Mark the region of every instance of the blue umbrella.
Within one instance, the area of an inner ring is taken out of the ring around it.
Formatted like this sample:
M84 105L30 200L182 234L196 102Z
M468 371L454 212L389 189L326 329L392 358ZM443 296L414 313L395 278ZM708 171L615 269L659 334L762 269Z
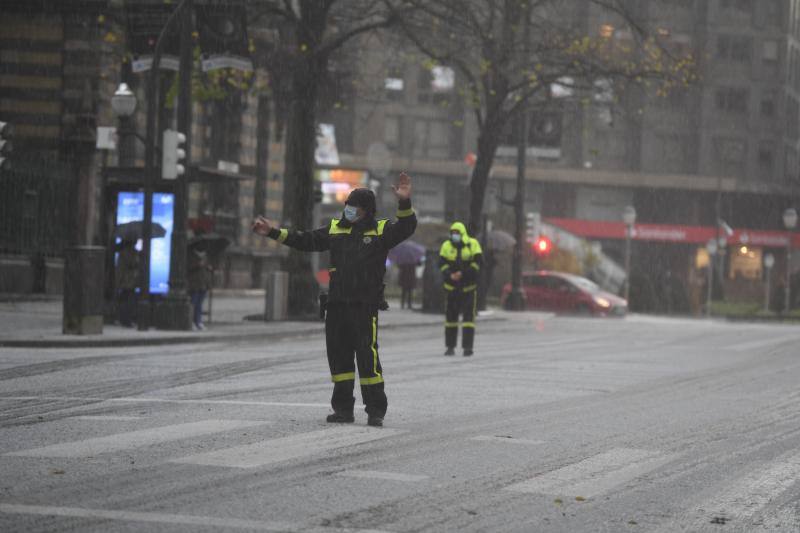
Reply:
M418 265L425 254L425 247L418 243L410 240L405 240L390 250L387 257L394 263L398 265Z

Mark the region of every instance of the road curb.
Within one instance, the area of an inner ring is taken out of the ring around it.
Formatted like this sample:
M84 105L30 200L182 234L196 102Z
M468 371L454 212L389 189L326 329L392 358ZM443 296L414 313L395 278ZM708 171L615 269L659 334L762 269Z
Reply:
M125 338L115 339L109 338L68 340L64 339L46 339L30 340L0 339L0 347L9 348L98 348L121 347L133 347L226 342L232 342L291 338L324 333L324 323L309 325L308 329L285 330L247 333L235 332L224 334L208 334L200 333L190 336L147 338ZM382 329L412 328L439 325L433 321L422 321L399 324L389 324L381 325ZM487 317L479 322L501 321L506 320L499 317Z

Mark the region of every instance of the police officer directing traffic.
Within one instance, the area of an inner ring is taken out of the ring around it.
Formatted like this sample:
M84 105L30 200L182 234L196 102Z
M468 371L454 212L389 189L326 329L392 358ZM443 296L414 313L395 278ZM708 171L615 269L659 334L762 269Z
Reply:
M259 216L251 226L255 233L270 237L290 247L304 251L330 251L330 282L325 325L327 354L332 380L334 384L331 404L334 412L326 418L329 423L354 423L354 388L357 368L362 397L370 426L382 426L387 407L382 368L378 352L378 311L383 303L383 281L388 251L413 234L416 228L417 220L411 205L411 178L401 172L397 185L391 186L398 201L397 220L375 219L376 209L375 195L371 190L363 188L353 190L348 197L341 217L318 229L311 231L279 229L272 221Z
M446 351L444 355L450 356L454 355L458 337L459 317L464 317L461 323L463 356L473 356L478 276L482 262L482 250L478 240L469 236L463 222L454 222L450 229L450 238L443 243L440 249L439 263L443 278L443 287L446 292L445 329L445 337Z

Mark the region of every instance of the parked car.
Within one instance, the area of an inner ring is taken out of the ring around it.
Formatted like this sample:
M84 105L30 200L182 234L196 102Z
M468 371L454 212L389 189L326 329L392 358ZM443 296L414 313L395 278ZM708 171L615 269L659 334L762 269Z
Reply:
M604 291L596 284L590 280L583 277L561 272L549 271L523 273L522 282L528 309L552 311L560 313L576 313L586 315L609 316L626 316L628 306L626 300L615 295ZM501 295L501 303L505 307L506 301L511 291L511 284L507 283L503 288Z

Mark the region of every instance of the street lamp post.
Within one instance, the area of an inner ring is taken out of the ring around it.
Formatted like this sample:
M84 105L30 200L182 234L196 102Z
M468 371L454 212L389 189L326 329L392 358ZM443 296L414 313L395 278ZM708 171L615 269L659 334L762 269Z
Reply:
M630 279L631 269L630 265L631 259L631 242L633 235L633 230L637 215L634 206L628 205L623 210L622 218L626 226L625 255L625 272L626 274L624 290L624 297L630 309L629 294L630 296Z
M119 119L120 123L120 128L118 132L118 149L119 167L132 166L130 160L131 154L127 147L127 139L128 135L137 135L132 130L130 126L131 118L135 111L137 106L137 99L134 93L130 89L127 83L121 83L111 99L111 106L114 113Z
M769 311L770 303L771 279L771 270L774 265L775 260L773 254L767 254L764 258L764 265L766 270L765 277L765 286L764 307L764 311L767 312Z
M718 240L711 238L706 245L706 249L709 255L708 268L708 276L707 280L708 284L706 302L706 315L710 317L711 315L712 294L714 278L714 269L715 259L718 248Z
M787 315L790 311L791 303L791 269L792 247L792 233L797 224L798 217L797 212L794 208L787 208L783 214L783 220L785 228L788 230L786 253L786 274L785 295L784 310Z

